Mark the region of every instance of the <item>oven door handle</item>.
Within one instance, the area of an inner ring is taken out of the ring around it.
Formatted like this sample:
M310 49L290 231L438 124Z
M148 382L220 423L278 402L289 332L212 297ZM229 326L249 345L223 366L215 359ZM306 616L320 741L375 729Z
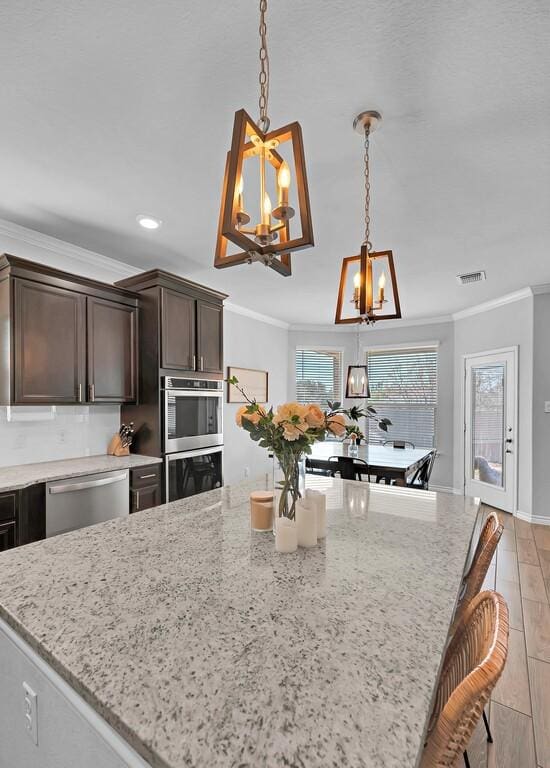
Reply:
M166 458L167 462L174 460L178 460L183 458L187 458L199 456L216 453L223 453L223 446L215 446L213 447L207 448L174 453L166 454Z
M171 395L177 397L213 397L223 399L223 392L219 390L209 390L193 389L189 390L175 389L165 389L164 392L166 396Z

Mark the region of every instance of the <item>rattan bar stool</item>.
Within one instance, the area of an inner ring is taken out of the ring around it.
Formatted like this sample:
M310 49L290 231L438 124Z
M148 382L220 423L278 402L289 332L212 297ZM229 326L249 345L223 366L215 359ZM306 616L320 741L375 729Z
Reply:
M466 749L476 725L484 712L484 708L503 670L507 655L509 626L507 605L501 595L495 592L484 591L475 596L463 613L447 651L441 674L428 735L421 763L421 768L453 768L462 752L466 768L470 766Z
M490 512L488 515L480 535L472 563L464 579L463 589L456 611L452 629L454 631L460 620L462 614L470 602L480 591L504 529L497 516L494 512Z

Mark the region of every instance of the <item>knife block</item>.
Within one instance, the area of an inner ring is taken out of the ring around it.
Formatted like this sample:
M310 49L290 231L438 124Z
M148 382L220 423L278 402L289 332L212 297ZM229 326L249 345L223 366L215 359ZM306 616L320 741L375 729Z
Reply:
M120 435L117 432L110 441L107 450L107 455L122 456L129 456L129 446L123 446Z

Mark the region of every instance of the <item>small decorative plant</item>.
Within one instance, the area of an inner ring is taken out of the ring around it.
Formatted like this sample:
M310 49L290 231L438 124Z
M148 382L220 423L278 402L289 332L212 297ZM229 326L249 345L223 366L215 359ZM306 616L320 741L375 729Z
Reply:
M374 408L369 406L365 409L355 406L348 409L343 409L340 402L327 402L328 410L323 410L316 404L305 405L293 401L279 406L274 410L272 406L266 409L250 398L240 386L236 377L229 377L227 383L236 387L249 404L240 407L236 415L237 425L247 431L252 439L262 447L272 452L279 462L284 478L281 485L281 493L278 515L294 519L296 501L300 497L298 463L303 456L311 454L313 443L324 441L329 434L343 438L348 427L347 419L356 422L363 417L375 420L384 432L391 423L390 419L378 417Z
M351 437L352 434L355 434L358 445L361 440L365 439L365 437L358 425L353 424L351 425L346 425L346 437Z

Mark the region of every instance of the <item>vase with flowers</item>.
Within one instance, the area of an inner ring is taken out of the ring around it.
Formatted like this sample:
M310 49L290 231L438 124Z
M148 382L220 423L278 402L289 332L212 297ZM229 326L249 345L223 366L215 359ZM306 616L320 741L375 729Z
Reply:
M236 377L231 377L226 381L238 389L248 403L240 407L236 415L237 424L248 432L251 438L262 447L272 452L279 463L283 478L280 484L280 495L275 516L295 520L296 503L301 496L299 485L299 462L305 456L311 454L313 444L324 440L330 435L337 437L345 437L348 420L355 421L363 417L376 420L381 430L386 431L391 420L377 416L375 409L369 406L365 409L355 406L345 410L339 402L327 402L327 410L322 410L317 404L303 404L295 402L284 403L276 408L263 408L240 387Z

